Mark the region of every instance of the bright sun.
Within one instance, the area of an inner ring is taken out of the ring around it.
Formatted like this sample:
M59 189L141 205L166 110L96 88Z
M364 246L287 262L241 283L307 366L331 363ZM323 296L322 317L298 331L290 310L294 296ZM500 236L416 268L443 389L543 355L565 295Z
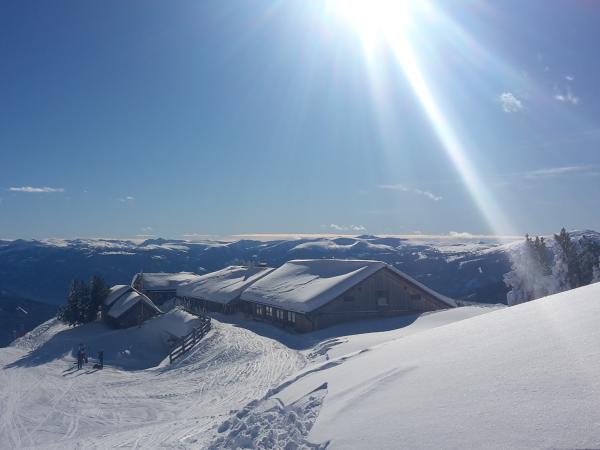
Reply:
M410 22L411 14L411 5L412 1L408 0L333 0L334 9L357 29L363 39L370 42L379 38L389 39L393 37L398 37L399 33L405 29Z
M382 44L391 49L395 61L402 70L441 144L484 217L494 232L512 230L512 226L487 188L477 169L470 159L464 144L452 125L451 117L444 112L439 101L432 88L432 80L436 79L435 73L427 73L416 43L429 36L435 36L446 23L449 31L458 28L427 0L331 0L334 11L345 19L360 34L367 57L367 63L376 66L377 62L372 53L375 44ZM437 30L427 25L427 17L436 17ZM370 73L377 73L377 68L373 67Z

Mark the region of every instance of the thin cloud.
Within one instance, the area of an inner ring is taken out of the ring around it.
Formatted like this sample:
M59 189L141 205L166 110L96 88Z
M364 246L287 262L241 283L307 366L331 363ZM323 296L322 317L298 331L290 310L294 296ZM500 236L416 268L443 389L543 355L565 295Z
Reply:
M330 228L337 231L365 231L366 229L364 226L360 225L344 225L330 224Z
M523 108L523 104L513 93L509 92L504 92L498 96L497 100L500 104L503 111L507 113L513 113L521 111Z
M575 77L572 75L566 75L565 78L568 81L574 81Z
M565 166L539 169L520 173L519 175L529 179L550 178L555 177L585 173L592 174L596 173L596 166L586 165L573 165L571 166Z
M555 93L554 99L561 102L566 103L571 103L569 104L575 105L579 104L580 100L579 96L574 95L570 87L567 87L565 92L560 92L556 94Z
M417 188L413 188L403 184L394 184L392 185L379 185L378 188L386 190L391 190L403 192L411 193L427 197L428 198L433 201L439 201L443 199L443 197L437 195L429 191L422 190Z
M562 177L577 176L595 176L600 175L600 171L598 167L593 165L567 165L569 166L551 167L543 168L521 172L510 173L502 175L497 179L495 184L500 187L505 186L513 186L516 182L523 183L541 181Z
M35 193L54 193L65 192L64 188L41 187L25 186L19 187L10 187L8 190L12 192Z
M135 200L136 199L132 196L124 196L126 197L119 198L118 201L124 203L131 202Z

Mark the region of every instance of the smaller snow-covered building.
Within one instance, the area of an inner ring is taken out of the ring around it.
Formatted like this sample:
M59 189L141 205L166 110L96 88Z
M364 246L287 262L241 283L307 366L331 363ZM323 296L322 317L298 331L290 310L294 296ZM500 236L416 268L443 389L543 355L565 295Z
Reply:
M146 295L129 286L123 285L116 285L111 288L103 306L103 317L106 322L113 326L120 328L126 328L137 325L150 318L163 313Z
M242 292L247 288L274 270L273 268L261 266L247 266L233 265L217 271L200 276L194 280L180 285L177 289L177 298L182 301L185 307L193 311L211 311L229 313L235 310Z
M241 294L242 308L254 317L292 327L299 331L310 331L346 321L374 317L383 317L444 309L456 306L453 300L430 289L406 274L381 261L319 259L315 260L292 260L260 279Z
M134 275L131 286L148 296L156 305L161 305L176 296L177 287L184 283L187 283L196 279L199 275L189 272L165 273L147 273L141 272Z

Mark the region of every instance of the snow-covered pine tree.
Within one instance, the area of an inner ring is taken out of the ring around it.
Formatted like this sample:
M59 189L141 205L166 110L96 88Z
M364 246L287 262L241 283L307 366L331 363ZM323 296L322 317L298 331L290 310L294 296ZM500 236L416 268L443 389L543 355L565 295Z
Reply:
M599 256L597 263L593 266L592 273L592 278L591 283L593 283L600 282L600 258Z
M592 239L585 235L578 241L577 245L578 255L577 260L579 267L578 273L579 275L579 286L587 285L591 283L594 277L594 268L598 265L598 261L600 254L600 246Z
M553 256L551 252L546 245L544 237L536 237L533 243L533 248L536 260L537 263L541 271L544 276L550 275L552 271L552 266Z
M57 315L58 319L70 325L76 325L79 319L80 297L80 288L78 280L72 280L70 284L67 299L67 303L60 307Z
M511 271L504 275L504 281L509 290L507 294L507 301L508 305L514 305L529 301L552 293L553 283L550 266L551 254L546 245L543 239L538 237L534 240L528 235L526 235L524 244L510 254L511 262Z
M559 234L554 235L555 242L554 253L554 265L552 272L556 285L556 292L560 292L575 288L580 286L580 276L576 248L565 228L562 228Z
M90 283L89 294L89 301L86 306L84 314L85 322L90 322L96 320L99 308L108 295L109 289L104 280L97 276L93 276Z

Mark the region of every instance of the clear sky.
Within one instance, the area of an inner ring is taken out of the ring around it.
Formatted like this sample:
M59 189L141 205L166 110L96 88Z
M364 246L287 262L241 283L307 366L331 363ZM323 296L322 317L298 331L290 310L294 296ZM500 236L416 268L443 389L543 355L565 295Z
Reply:
M0 4L0 238L159 236L177 238L208 234L281 233L549 233L562 228L600 228L600 59L600 3L592 0L414 1L371 0L201 1L106 0L101 2L8 0Z

